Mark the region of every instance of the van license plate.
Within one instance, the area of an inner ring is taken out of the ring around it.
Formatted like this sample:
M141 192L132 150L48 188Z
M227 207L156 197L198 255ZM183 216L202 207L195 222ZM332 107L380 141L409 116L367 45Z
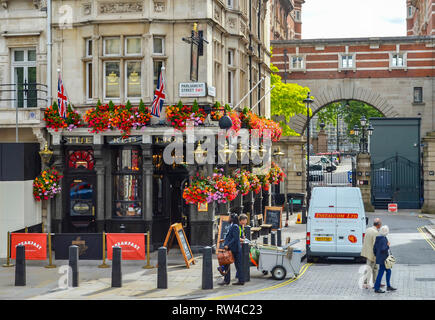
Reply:
M315 240L318 241L332 241L332 237L315 237Z

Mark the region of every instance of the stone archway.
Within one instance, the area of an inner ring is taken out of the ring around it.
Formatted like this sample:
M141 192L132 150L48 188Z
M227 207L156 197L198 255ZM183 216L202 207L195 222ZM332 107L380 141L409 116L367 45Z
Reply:
M399 113L394 108L380 93L372 89L354 86L352 82L348 84L343 84L336 87L324 86L317 92L311 92L311 95L314 96L314 101L311 106L314 115L325 106L331 103L344 100L354 100L361 101L370 105L379 111L386 117L400 117ZM289 126L298 133L302 135L305 130L307 122L307 118L306 115L298 114L289 120Z

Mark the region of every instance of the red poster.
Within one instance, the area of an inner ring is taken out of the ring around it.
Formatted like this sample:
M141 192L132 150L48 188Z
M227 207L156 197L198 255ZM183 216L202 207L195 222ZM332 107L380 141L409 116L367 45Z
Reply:
M121 247L122 251L122 260L145 260L145 234L125 233L106 233L107 251L107 258L112 261L113 252L112 248L116 246Z
M47 233L11 233L11 259L16 259L16 246L20 245L20 244L25 246L25 256L26 260L47 260Z

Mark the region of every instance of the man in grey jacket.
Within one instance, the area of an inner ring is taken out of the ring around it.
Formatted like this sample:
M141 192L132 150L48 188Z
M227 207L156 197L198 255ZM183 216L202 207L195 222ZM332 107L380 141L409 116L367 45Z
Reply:
M374 256L373 249L376 238L379 234L379 230L382 225L381 218L374 218L373 226L366 229L365 234L361 255L361 256L366 258L367 271L364 275L364 282L363 287L367 289L373 283L377 276L378 270L378 266L376 263L376 257ZM368 278L373 277L370 279Z

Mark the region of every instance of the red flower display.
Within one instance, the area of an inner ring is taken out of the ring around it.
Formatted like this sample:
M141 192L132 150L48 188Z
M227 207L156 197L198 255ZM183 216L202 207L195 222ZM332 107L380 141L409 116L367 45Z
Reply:
M67 129L70 131L75 128L83 126L80 115L76 111L72 110L71 106L68 104L66 120L59 115L58 105L55 101L51 106L47 107L44 112L44 117L43 119L46 123L46 127L53 129L57 132L58 130Z
M63 176L59 172L53 168L42 171L40 176L36 177L33 183L33 194L36 201L47 200L52 198L61 191L60 180Z
M183 105L181 101L175 106L168 106L166 109L166 118L169 123L174 127L179 130L183 131L186 127L188 121L192 122L194 126L197 126L204 123L206 116L205 110L199 108L198 103L197 105L196 100L192 106Z

